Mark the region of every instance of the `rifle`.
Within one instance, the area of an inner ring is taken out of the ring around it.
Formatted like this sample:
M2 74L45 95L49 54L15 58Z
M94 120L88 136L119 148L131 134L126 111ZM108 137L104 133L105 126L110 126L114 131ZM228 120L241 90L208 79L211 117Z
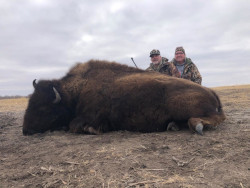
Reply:
M137 68L138 68L136 64L133 59L133 57L131 57L131 59L136 67Z

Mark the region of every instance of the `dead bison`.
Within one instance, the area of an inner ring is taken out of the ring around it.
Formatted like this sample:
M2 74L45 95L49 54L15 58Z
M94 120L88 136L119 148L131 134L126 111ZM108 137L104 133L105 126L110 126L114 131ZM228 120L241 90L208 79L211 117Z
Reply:
M222 122L225 118L219 98L213 90L207 88L186 80L167 76L159 73L149 72L113 62L99 61L92 60L83 64L78 64L71 69L62 79L56 80L42 80L37 83L33 82L35 90L31 97L24 117L23 130L23 135L30 135L36 133L65 128L74 133L87 133L96 134L110 131L123 130L144 132L165 131L170 122L186 122L191 130L195 131L201 134L204 126L209 125L215 126Z

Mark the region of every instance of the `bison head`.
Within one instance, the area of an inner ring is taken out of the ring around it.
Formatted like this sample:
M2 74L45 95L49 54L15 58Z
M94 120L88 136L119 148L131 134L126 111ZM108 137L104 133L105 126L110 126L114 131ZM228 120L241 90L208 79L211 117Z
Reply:
M34 79L33 84L35 89L33 94L31 95L27 109L25 113L23 125L23 135L30 135L36 133L42 133L48 130L54 130L64 128L68 126L70 119L70 111L66 104L65 106L65 101L63 98L62 91L60 95L60 84L56 81L40 81L37 85Z

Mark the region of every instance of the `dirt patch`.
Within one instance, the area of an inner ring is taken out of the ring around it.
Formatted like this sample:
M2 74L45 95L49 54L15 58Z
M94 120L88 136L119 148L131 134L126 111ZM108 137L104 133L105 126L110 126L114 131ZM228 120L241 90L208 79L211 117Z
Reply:
M243 188L250 187L250 85L214 88L220 96L228 119L215 129L205 131L204 137L191 133L188 129L175 132L163 132L146 134L122 131L109 133L101 135L77 135L66 133L62 131L48 132L44 134L38 134L31 136L22 136L22 129L23 115L28 102L26 98L0 100L0 187L184 187L188 188L197 187L212 187Z

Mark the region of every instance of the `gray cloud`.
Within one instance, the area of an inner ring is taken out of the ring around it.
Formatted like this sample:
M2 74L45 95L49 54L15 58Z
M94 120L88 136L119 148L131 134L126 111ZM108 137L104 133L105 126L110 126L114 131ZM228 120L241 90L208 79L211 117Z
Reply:
M249 20L250 16L249 10L250 2L243 0L236 1L230 0L208 1L197 0L183 1L162 0L150 1L117 1L113 0L105 1L94 0L90 1L42 0L28 0L21 3L16 0L9 1L5 0L0 2L0 54L0 95L26 95L32 92L32 79L45 79L58 78L64 75L75 62L84 62L90 59L102 59L115 61L134 66L130 58L133 57L139 67L145 69L149 64L149 53L154 47L161 51L162 55L172 60L175 46L184 46L187 54L197 65L203 77L203 85L210 87L218 86L250 83L248 61L250 57L250 39L249 32L250 24Z

